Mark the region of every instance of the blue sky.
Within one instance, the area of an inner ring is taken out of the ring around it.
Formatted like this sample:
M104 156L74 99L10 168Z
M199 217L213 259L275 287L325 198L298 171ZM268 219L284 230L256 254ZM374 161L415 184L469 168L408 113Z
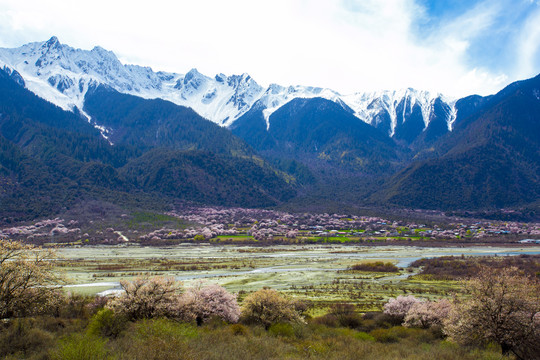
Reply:
M444 1L422 0L417 3L424 9L425 15L418 18L414 32L420 41L429 40L431 34L436 34L452 24L460 18L470 18L472 22L476 19L486 16L481 25L481 30L466 37L470 43L465 58L466 63L472 67L483 67L494 72L503 72L513 65L517 54L516 49L528 20L534 21L535 15L538 11L538 2L527 0L499 0L495 1L465 0ZM540 53L536 53L533 63L537 70L540 71ZM540 24L536 22L535 26L538 30Z
M416 0L220 0L175 1L105 0L84 1L44 0L0 0L0 47L16 47L28 42L46 40L56 34L62 43L88 50L97 45L115 52L123 62L150 66L154 69L184 73L194 68L210 76L222 72L227 74L250 73L260 84L278 83L284 85L296 84L329 87L343 93L410 87L440 92L453 96L494 93L513 81L540 74L540 0L458 0L450 1Z

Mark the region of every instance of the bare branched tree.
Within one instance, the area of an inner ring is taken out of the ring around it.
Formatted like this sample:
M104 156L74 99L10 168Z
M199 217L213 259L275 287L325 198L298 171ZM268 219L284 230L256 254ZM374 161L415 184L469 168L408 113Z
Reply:
M176 317L176 300L180 293L180 283L169 277L155 277L150 279L144 278L139 278L132 281L122 280L121 285L125 292L108 303L107 306L117 313L122 314L129 320L133 320L153 318L162 316L169 317Z
M513 353L518 359L540 359L540 288L538 280L521 274L517 268L510 268L499 270L484 268L477 277L465 283L471 293L469 298L457 302L449 317L445 322L445 332L453 339L462 344L482 344L494 341L500 345L503 354Z
M62 279L54 272L51 260L55 258L53 250L47 250L13 241L5 240L0 240L0 318L18 317L42 313L48 310L61 298L57 287Z

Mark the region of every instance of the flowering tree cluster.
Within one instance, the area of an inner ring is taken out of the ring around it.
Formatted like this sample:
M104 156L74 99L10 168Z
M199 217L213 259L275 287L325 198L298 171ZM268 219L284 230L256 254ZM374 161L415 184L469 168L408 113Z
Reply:
M180 286L173 278L159 277L155 277L150 279L139 278L133 281L121 280L121 285L124 291L122 295L115 298L106 305L115 312L123 315L129 320L134 320L164 316L170 316L176 314L176 307L177 299L180 294Z
M225 321L233 323L238 321L240 314L240 310L235 296L222 287L214 284L206 286L198 285L182 293L181 284L172 278L156 277L149 279L140 278L133 281L122 281L123 293L107 303L107 307L116 313L124 316L129 320L135 320L148 318L165 317L189 321L196 320L199 325L214 317L218 317Z
M416 304L421 303L423 300L417 298L411 295L407 296L398 296L397 298L391 299L384 305L384 313L391 316L403 321L411 308Z
M188 320L195 319L198 326L212 318L217 317L230 323L234 323L238 322L240 315L240 308L236 300L236 296L230 293L224 288L216 284L212 284L204 287L200 284L188 289L183 295L181 302L184 315Z
M293 214L277 211L269 210L238 208L202 207L192 207L188 206L166 214L180 219L208 226L216 224L234 224L235 227L250 227L255 224L259 226L252 230L267 228L274 228L279 226L283 226L282 230L291 229L304 230L308 230L316 226L323 226L327 229L358 228L364 228L366 224L377 223L382 224L386 220L376 217L367 217L351 216L340 214L319 214L313 213Z
M60 235L68 235L76 236L81 233L81 229L75 226L79 223L75 220L71 220L65 224L65 220L60 218L56 218L54 219L48 219L36 222L32 225L25 225L2 229L0 231L0 239L16 238L17 239L23 238L30 241L48 238Z
M452 304L446 299L442 299L437 301L425 301L414 303L407 313L404 319L404 326L410 327L433 328L441 329L444 321L448 318L449 314L452 309Z
M503 354L513 353L518 359L539 359L540 349L540 283L537 279L530 276L525 276L515 267L496 269L489 267L483 267L476 277L463 282L463 289L470 289L470 296L462 299L457 299L452 303L445 299L434 301L421 300L411 296L400 296L389 301L384 307L384 313L403 319L403 326L441 329L449 338L463 345L483 345L494 342L500 345Z
M149 279L139 279L121 282L124 292L107 303L106 307L126 319L132 321L146 318L165 317L186 321L196 321L199 326L213 318L218 318L230 323L237 323L241 316L245 322L262 325L267 329L274 323L285 322L303 322L302 314L306 309L303 303L288 299L274 289L262 289L247 296L244 301L241 309L238 304L236 297L221 286L214 284L203 286L201 282L182 293L180 284L171 278L156 277Z
M442 299L437 301L431 301L417 298L411 295L409 296L398 296L397 298L391 299L384 305L384 313L394 317L402 322L404 326L409 327L434 328L441 329L444 321L449 315L453 305L446 299Z
M357 241L367 241L376 240L382 236L392 239L411 236L435 239L448 239L499 238L503 234L517 234L525 236L532 236L540 234L540 223L528 223L489 221L475 221L453 217L448 217L453 222L430 226L409 221L392 221L379 217L345 214L289 213L271 210L236 208L187 206L183 205L174 210L165 214L195 225L185 229L165 227L140 234L138 230L128 230L133 236L119 232L127 230L123 228L118 231L112 228L97 231L85 225L79 228L76 220L67 221L59 218L38 221L31 225L24 225L0 229L0 239L9 239L23 240L37 244L44 243L53 240L57 242L83 241L87 243L122 243L138 237L139 241L153 243L163 241L185 239L209 240L218 236L251 235L256 241L285 241L293 239L295 243L310 242L314 237L321 238L338 235L355 237ZM120 216L128 219L127 213Z
M198 235L202 236L202 239L209 239L221 235L237 235L238 233L237 228L228 228L223 224L213 224L200 228L195 228L191 227L186 229L176 229L162 228L148 233L139 237L142 241L152 240L155 241L157 240L178 239L190 239L194 238Z

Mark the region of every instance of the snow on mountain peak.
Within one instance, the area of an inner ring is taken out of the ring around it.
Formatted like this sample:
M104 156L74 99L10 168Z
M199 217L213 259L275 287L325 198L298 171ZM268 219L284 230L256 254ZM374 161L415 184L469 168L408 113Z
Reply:
M53 48L57 48L61 45L58 38L56 36L52 36L50 39L43 44L43 47L49 48L49 49Z
M0 66L14 70L22 77L27 88L43 98L67 110L72 110L76 107L83 113L84 98L88 89L103 84L109 86L117 91L150 99L159 98L184 106L190 107L202 116L222 126L229 126L252 107L256 101L263 107L263 114L269 128L271 114L288 102L296 98L308 98L321 97L338 103L353 110L355 116L367 123L376 126L385 121L389 121L389 135L393 136L399 123L406 121L416 107L420 107L423 120L426 127L429 123L435 100L439 98L449 106L447 124L451 131L455 118L455 102L444 98L441 95L409 88L395 91L380 91L342 95L328 88L295 85L287 87L272 83L268 88L264 89L248 74L234 75L228 76L221 73L212 78L200 73L195 67L184 75L166 72L155 72L149 67L122 64L113 52L98 46L89 51L74 48L60 43L57 37L52 36L48 41L31 43L12 49L0 48Z
M270 116L279 108L295 98L309 98L320 97L337 102L340 98L340 94L330 89L324 88L297 85L285 87L277 84L271 84L258 101L266 108L263 110L263 114L268 130L270 126Z
M248 110L264 90L247 74L228 76L221 74L212 79L193 69L184 75L164 72L154 72L151 68L134 65L123 65L113 52L96 45L91 51L72 48L59 42L58 38L54 36L47 41L27 44L15 49L0 49L0 62L5 65L19 72L25 80L28 89L45 99L67 110L71 110L75 107L83 109L85 96L90 84L94 86L101 84L107 85L121 92L148 98L162 98L180 105L191 107L201 115L221 125L228 125Z
M410 88L405 89L377 91L373 92L350 94L342 97L343 101L353 110L356 116L370 125L377 126L384 120L386 113L390 118L390 130L389 135L394 136L398 123L403 123L413 112L415 106L419 106L421 111L422 117L425 127L429 124L434 102L437 98L441 98L441 94L418 90Z

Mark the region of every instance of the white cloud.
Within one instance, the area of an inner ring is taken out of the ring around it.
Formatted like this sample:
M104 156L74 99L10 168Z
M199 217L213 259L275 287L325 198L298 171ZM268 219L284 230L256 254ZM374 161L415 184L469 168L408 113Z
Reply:
M413 87L458 95L494 92L510 79L499 73L493 74L483 68L470 68L465 60L470 38L488 28L499 8L484 3L436 31L419 39L412 29L414 22L428 15L412 0L283 0L265 1L243 0L153 1L97 0L93 1L31 0L0 0L0 45L13 47L31 41L42 41L55 34L61 41L75 47L88 48L98 45L113 51L125 62L151 66L156 70L186 72L194 66L205 74L249 72L259 83L301 84L330 87L343 93L368 90ZM521 53L531 57L538 40L538 26L530 25L533 29L521 44Z
M518 77L524 77L529 76L533 73L539 71L540 61L540 5L529 18L523 28L520 35L520 40L517 51L518 64L514 75Z

